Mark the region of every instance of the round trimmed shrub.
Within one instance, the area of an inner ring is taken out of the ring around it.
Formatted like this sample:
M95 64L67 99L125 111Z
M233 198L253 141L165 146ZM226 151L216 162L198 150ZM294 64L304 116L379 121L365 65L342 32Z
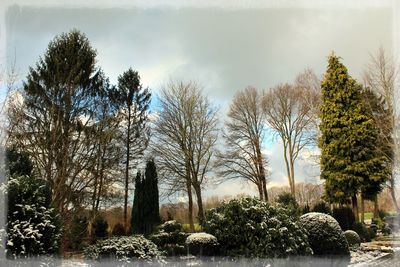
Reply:
M311 212L303 215L299 219L304 228L305 227L308 232L308 237L311 247L316 255L350 255L348 243L345 236L338 223L333 217L327 214Z
M204 233L195 233L188 236L185 242L189 250L189 252L193 255L200 255L211 256L215 255L215 252L218 245L218 242L216 237L210 234Z
M94 240L103 239L105 239L107 236L108 238L108 224L106 220L101 216L97 216L94 221L92 225L92 236Z
M118 224L115 224L112 230L112 236L121 236L125 235L125 230L124 226L120 223L116 223Z
M290 211L280 206L276 207L271 206L267 203L254 198L233 199L227 203L223 202L219 207L206 211L205 217L204 228L205 232L209 233L215 236L219 243L219 250L222 255L233 256L260 257L283 257L291 255L308 255L313 254L308 242L307 233L297 220L290 215Z
M154 243L140 235L135 236L125 237L113 237L109 239L101 240L97 241L94 245L87 247L84 251L85 258L97 260L111 258L111 259L116 258L122 260L145 260L158 259L161 255Z
M361 242L360 236L355 231L351 230L346 230L344 233L347 241L350 247L359 247Z

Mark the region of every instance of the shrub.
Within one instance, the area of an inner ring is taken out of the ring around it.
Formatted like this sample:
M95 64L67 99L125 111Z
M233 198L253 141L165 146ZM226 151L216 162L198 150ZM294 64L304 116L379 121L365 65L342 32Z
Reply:
M359 247L361 242L360 236L355 231L351 230L346 230L344 233L347 241L350 247Z
M212 256L216 254L216 249L218 245L218 242L216 237L212 235L205 233L195 233L188 236L185 243L186 243L189 252L193 255L199 255Z
M161 255L154 243L147 239L142 236L131 236L129 237L113 237L109 239L101 240L97 241L96 244L87 247L84 251L85 258L90 259L96 259L94 260L109 258L116 258L122 260L148 260L160 258Z
M312 212L301 216L300 219L301 224L305 227L308 232L308 237L311 247L316 255L349 255L349 249L348 244L346 238L337 221L331 216L326 214L320 213L316 213Z
M368 229L366 227L363 223L359 222L355 222L353 226L353 230L358 234L362 242L370 242L371 240Z
M118 223L114 225L112 232L112 236L124 236L125 234L125 230L124 226L120 223Z
M276 200L276 204L277 203L283 206L283 207L292 211L293 215L298 216L300 216L301 210L300 212L300 208L295 198L291 193L286 192L279 194Z
M6 188L8 194L7 229L7 238L6 247L8 256L17 257L21 255L26 256L31 256L58 253L61 237L62 228L59 216L55 210L51 205L51 190L46 181L30 176L25 176L13 177L8 181Z
M168 221L158 227L158 232L150 236L150 240L156 244L158 248L166 254L170 256L174 256L183 255L186 253L185 246L186 235L183 231L182 225L178 222L174 220Z
M88 221L86 217L84 216L74 216L69 234L69 238L71 243L71 248L74 250L80 250L83 248L84 244L83 240L87 237L88 231L87 232L88 226Z
M389 216L389 213L383 210L379 209L378 211L378 215L381 220L384 220L386 216Z
M220 245L220 251L223 255L234 256L261 257L284 257L290 255L308 255L312 253L308 241L306 233L297 220L290 216L290 211L281 207L275 207L271 206L267 203L254 198L233 199L227 203L223 202L219 207L206 211L204 226L204 230L216 237Z
M101 216L97 216L94 221L94 222L92 226L92 237L93 237L95 241L99 239L103 239L107 237L108 235L108 230L107 232L108 226L108 224L106 220Z
M336 220L339 224L342 230L344 231L348 230L352 230L352 228L355 222L355 217L353 212L351 208L347 207L341 207L337 208L334 208L332 212L332 215Z
M319 201L321 202L316 203L312 210L312 212L317 212L326 214L331 215L332 215L332 211L329 205L329 204L324 201Z
M382 231L382 234L386 236L391 234L392 230L388 224L386 223L385 222L382 226L381 233Z

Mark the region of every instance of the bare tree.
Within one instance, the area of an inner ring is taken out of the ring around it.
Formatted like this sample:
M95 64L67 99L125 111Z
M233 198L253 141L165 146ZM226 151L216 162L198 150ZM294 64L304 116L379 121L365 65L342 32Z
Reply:
M284 158L291 194L295 197L295 170L294 165L301 151L306 147L314 143L316 138L314 105L318 98L315 91L308 86L302 86L302 84L296 83L294 85L286 84L276 86L265 93L262 104L268 124L276 133L282 142L283 146Z
M190 224L192 229L194 228L193 221L193 204L192 193L196 194L198 209L198 217L201 221L204 215L201 191L209 171L210 163L214 151L214 147L217 137L217 128L216 109L212 107L207 97L202 94L197 84L193 82L171 82L163 89L159 98L161 108L158 119L155 123L155 141L153 145L154 152L163 182L169 184L169 190L173 192L180 191L186 191L189 203L188 215Z
M228 120L225 124L225 133L223 134L225 150L218 152L215 166L219 169L218 175L224 179L226 177L230 179L244 179L256 185L259 192L259 198L268 202L268 195L266 187L266 179L268 172L266 168L267 162L262 153L262 145L265 133L265 117L262 110L261 101L262 98L255 88L250 87L237 93L232 102L228 115Z
M380 137L385 145L381 146L382 152L390 161L392 170L388 186L390 190L393 203L397 211L400 212L400 209L397 203L395 187L396 187L396 168L397 166L399 141L398 116L396 108L399 103L396 102L396 93L395 83L397 74L393 58L385 53L384 49L381 47L375 55L371 55L370 60L365 69L363 75L364 84L380 97L384 101L386 111L389 115L386 120L375 120L380 131Z

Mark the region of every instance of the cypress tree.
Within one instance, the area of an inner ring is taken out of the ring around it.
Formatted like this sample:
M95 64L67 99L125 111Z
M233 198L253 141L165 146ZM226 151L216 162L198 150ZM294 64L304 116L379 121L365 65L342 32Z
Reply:
M384 164L382 157L376 156L375 149L375 145L378 139L378 131L375 125L372 117L368 113L365 103L362 99L361 94L362 87L348 73L347 69L340 61L339 57L332 54L328 60L328 67L321 85L322 93L321 120L320 126L321 134L319 142L319 146L321 150L321 179L325 179L325 191L327 199L332 202L345 203L351 198L353 208L356 218L358 218L357 195L370 181L380 179L381 171Z
M158 180L156 168L155 164L153 160L149 160L146 165L144 177L139 171L136 177L135 186L135 193L132 211L132 217L131 221L132 227L132 232L135 234L141 234L148 235L154 232L156 226L160 223L159 206Z

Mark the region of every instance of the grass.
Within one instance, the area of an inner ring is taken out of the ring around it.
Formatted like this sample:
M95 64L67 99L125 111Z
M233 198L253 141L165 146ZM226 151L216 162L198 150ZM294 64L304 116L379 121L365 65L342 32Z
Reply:
M194 224L195 232L200 232L202 229L200 225L201 224L195 223ZM183 229L185 232L189 232L189 224L182 224Z
M365 220L369 220L373 218L373 213L371 212L368 212L364 213L364 218Z

